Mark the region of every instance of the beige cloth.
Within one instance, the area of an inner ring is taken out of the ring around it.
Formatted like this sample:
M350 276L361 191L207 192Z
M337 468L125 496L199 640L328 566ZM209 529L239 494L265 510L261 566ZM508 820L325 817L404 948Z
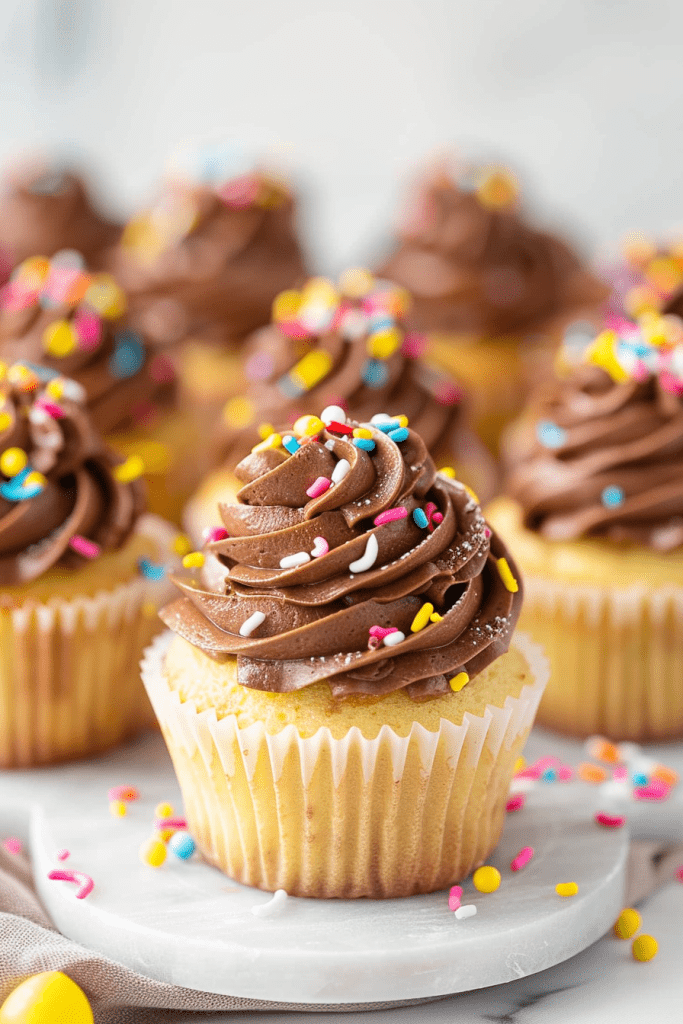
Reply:
M81 946L57 932L41 904L34 889L29 861L23 854L10 855L0 846L0 1005L13 988L29 975L50 970L63 970L83 989L92 1004L97 1024L172 1024L188 1011L199 1012L198 1023L202 1012L226 1012L240 1010L289 1010L310 1011L376 1009L427 1002L431 1000L339 1006L277 1003L204 993L152 980ZM673 850L654 843L635 843L632 848L626 903L635 902L672 877L676 867L683 861L683 846Z

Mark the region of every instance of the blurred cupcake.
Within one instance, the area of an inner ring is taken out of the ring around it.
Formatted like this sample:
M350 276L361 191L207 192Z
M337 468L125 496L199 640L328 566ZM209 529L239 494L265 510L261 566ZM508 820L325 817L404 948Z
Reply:
M173 530L158 517L144 516L144 492L130 468L103 443L81 401L83 390L74 380L52 377L60 386L59 403L44 382L50 371L19 364L2 368L0 386L0 762L0 767L23 767L90 755L113 746L150 722L150 709L139 681L139 656L159 630L156 609L169 597L165 569L172 564Z
M661 240L656 242L639 233L632 233L623 240L617 259L605 260L599 271L611 289L606 305L606 325L619 331L622 320L631 320L649 314L657 314L668 310L669 303L683 285L683 239L674 237L666 241Z
M168 355L149 346L146 339L127 324L125 295L114 279L107 273L89 273L81 256L72 250L57 254L51 261L42 256L30 258L16 268L0 299L0 358L7 362L19 360L48 367L60 374L75 378L85 390L87 406L95 426L121 454L139 459L147 477L150 510L178 522L182 507L201 476L192 455L199 442L199 432L178 408L175 368Z
M214 437L212 464L222 467L208 476L189 504L184 518L189 533L198 544L204 529L215 525L217 502L233 500L242 483L234 467L251 452L283 444L283 435L272 426L289 428L313 405L327 410L322 419L330 421L347 412L360 422L370 419L380 408L408 423L422 437L438 466L449 465L456 475L486 499L494 492L496 470L492 458L468 426L467 399L460 384L449 374L433 370L418 359L427 342L420 335L405 333L405 317L410 299L404 291L386 282L376 281L368 271L356 267L342 275L338 288L322 277L311 279L300 292L287 291L275 299L273 323L256 334L246 349L245 370L249 383L244 395L231 399L226 405Z
M100 270L107 259L107 251L118 242L123 227L107 219L95 206L86 184L82 178L71 170L52 166L44 161L31 161L18 164L7 171L0 187L0 247L12 267L39 253L51 257L63 249L73 249L83 254L90 266Z
M502 427L521 409L531 384L549 372L561 327L571 320L594 313L608 291L586 270L577 256L563 241L530 225L520 214L517 180L506 170L493 168L465 169L457 178L444 166L422 177L399 228L397 247L377 272L408 289L414 298L409 325L429 334L432 344L430 357L462 378L473 394L476 431L495 452Z
M301 282L307 274L296 230L294 198L285 183L248 160L238 159L231 148L194 151L175 164L154 207L130 221L125 230L114 266L131 298L133 320L145 333L162 342L181 342L181 381L184 399L205 428L209 426L227 396L238 392L243 381L239 348L246 335L268 322L274 295Z
M582 366L548 386L514 434L509 454L514 463L505 497L490 506L490 519L505 535L524 575L527 596L521 624L545 649L551 662L551 679L538 714L541 723L577 737L599 733L615 739L652 740L683 735L683 377L683 323L675 317L659 318L617 333L607 330L597 337Z
M190 829L204 857L243 884L310 897L392 897L439 890L459 880L487 858L501 834L510 779L528 733L546 676L538 650L522 640L509 649L522 598L516 569L501 540L486 525L480 508L463 484L437 473L423 441L412 430L384 421L366 427L345 419L325 427L315 416L308 416L305 430L291 434L296 446L268 450L262 462L250 460L251 474L236 506L223 506L224 539L206 545L201 579L175 579L182 596L161 613L176 636L154 646L144 660L143 677L178 773Z

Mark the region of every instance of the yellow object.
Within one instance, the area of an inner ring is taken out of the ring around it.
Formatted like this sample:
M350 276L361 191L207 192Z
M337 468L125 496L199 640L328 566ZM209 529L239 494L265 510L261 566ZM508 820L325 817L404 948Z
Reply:
M501 874L494 866L486 865L475 870L472 877L473 884L477 890L483 893L491 893L495 891L499 888L501 881Z
M191 552L192 548L192 543L188 537L184 534L180 533L176 535L173 544L173 549L174 553L181 557Z
M427 626L431 615L434 611L434 605L428 602L423 604L415 616L411 625L411 632L415 633L420 631Z
M526 760L523 756L519 757L515 763L514 770L515 774L523 770L526 766Z
M296 317L302 302L302 296L300 292L295 290L286 290L277 295L273 301L272 312L272 318L275 323L278 323L290 320Z
M169 802L161 802L156 807L154 813L156 818L163 819L172 817L174 813L174 808Z
M131 482L141 476L144 471L144 465L140 456L134 454L129 456L123 463L115 467L113 471L114 475L119 481L124 483Z
M615 331L609 329L601 332L587 349L584 355L584 361L598 366L605 370L612 377L615 382L620 383L626 382L629 378L628 372L620 364L616 356L616 349L618 337Z
M632 954L635 960L642 962L646 962L654 958L658 951L658 944L655 938L644 933L632 941ZM0 1024L3 1022L0 1017Z
M254 404L250 399L242 396L238 396L229 400L225 405L223 411L223 416L225 421L228 425L238 429L248 426L253 422L256 412Z
M400 348L403 338L402 332L396 328L388 328L375 332L369 336L366 345L368 353L371 357L378 359L387 359L392 355Z
M46 328L43 335L43 347L48 354L58 358L64 357L71 353L75 348L78 342L78 338L75 330L69 322L65 320L61 320L53 323Z
M398 421L400 427L404 428L408 427L409 423L408 417L404 414L400 414L392 417L394 419Z
M33 471L27 475L24 481L24 485L27 487L31 487L35 486L44 487L48 483L46 478L41 472Z
M187 554L183 557L182 562L183 567L188 568L202 568L205 560L204 555L198 551Z
M278 433L271 433L266 439L258 443L251 449L253 453L279 448L282 444L282 436Z
M33 975L21 983L7 998L0 1009L0 1024L93 1024L94 1018L88 999L78 985L70 978L62 972L53 971Z
M476 188L476 194L479 201L486 209L499 210L512 206L517 201L519 194L519 184L517 179L508 169L501 167L491 167L484 169Z
M325 429L325 425L318 417L311 415L305 415L296 420L293 430L297 435L313 436L319 433Z
M94 277L84 296L86 302L105 318L114 319L120 316L125 312L127 304L125 294L111 275L103 273Z
M639 929L642 923L642 918L638 911L632 908L625 908L621 913L614 926L614 931L617 937L621 939L627 939L634 935Z
M265 440L271 436L272 434L276 433L275 428L272 424L268 423L261 423L258 427L258 435L260 436L261 440Z
M290 371L290 378L297 385L306 390L310 390L323 379L330 370L333 364L333 357L325 350L315 350L306 354Z
M455 479L456 474L454 469L450 466L443 466L439 471L442 475L447 477L450 479Z
M125 801L121 800L112 800L109 805L110 814L115 817L124 817L127 813L127 806Z
M26 453L23 449L16 447L12 447L5 450L0 457L0 470L6 477L13 477L24 470L28 463L28 458Z
M362 298L366 295L373 289L375 281L373 274L367 269L359 267L354 267L348 269L341 274L339 280L339 289L342 295L351 298Z
M469 681L469 677L468 672L462 671L448 681L452 692L460 692Z
M2 412L0 415L0 432L4 432L6 430L11 426L12 422L12 416L7 412Z
M563 897L570 897L576 895L578 892L578 885L572 881L568 883L558 883L555 888L557 894Z
M372 439L372 431L366 428L361 427L353 428L353 437L359 438Z
M509 592L514 593L518 592L519 588L518 582L513 575L506 558L502 557L497 560L497 565L500 577L504 585Z
M139 856L142 863L155 868L159 867L165 862L167 855L166 847L162 839L152 838L143 843L139 851Z

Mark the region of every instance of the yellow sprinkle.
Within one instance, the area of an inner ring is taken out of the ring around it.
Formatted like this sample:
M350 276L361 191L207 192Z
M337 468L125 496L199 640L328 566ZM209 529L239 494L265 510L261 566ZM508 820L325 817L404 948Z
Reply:
M353 429L353 436L358 438L372 439L372 431L366 428L359 427Z
M144 465L140 456L133 454L128 457L125 462L113 468L113 474L118 481L124 483L128 483L140 477L144 471Z
M54 378L47 383L45 390L48 395L53 399L58 400L62 398L64 393L64 382L62 378Z
M455 479L456 475L455 470L450 466L444 466L439 471L442 475L447 477L451 479Z
M172 817L174 813L174 808L169 802L160 802L155 808L154 814L156 818L163 819Z
M180 533L175 536L172 546L172 549L174 553L181 557L189 553L192 549L192 545L190 539L185 535Z
M39 386L40 382L39 378L27 367L21 363L16 363L9 368L7 376L9 383L15 386L23 392L28 392L34 390Z
M584 361L599 366L612 376L613 380L618 383L622 383L628 380L628 374L616 358L616 348L618 337L614 330L605 330L598 335L592 344L587 349L584 355Z
M453 692L458 692L463 689L465 685L469 682L469 678L468 672L462 671L448 681Z
M173 828L166 828L162 829L156 829L155 837L165 844L167 844L172 835L174 835L177 830Z
M485 168L476 189L476 195L481 205L488 209L497 210L506 208L514 204L519 195L519 185L515 176L507 168L495 167Z
M76 348L78 339L76 332L70 323L65 320L59 320L47 327L43 334L43 347L48 354L57 358L61 358L67 356Z
M405 316L412 304L412 297L409 291L403 287L394 286L387 294L388 306L389 312L395 317L399 318Z
M655 938L650 935L644 934L633 940L632 947L632 954L635 960L642 962L646 962L654 958L658 951L658 944Z
M416 633L420 631L427 626L431 615L434 611L434 605L426 601L419 610L415 616L411 625L411 632Z
M430 621L435 623L441 621L442 621L443 617L439 613L435 612L433 612L430 616Z
M366 344L367 352L372 358L379 359L387 359L399 349L403 339L403 335L401 331L396 328L389 328L376 332L369 337Z
M7 477L12 477L21 472L25 469L28 463L28 458L26 453L23 449L16 447L12 447L5 450L0 457L0 471Z
M578 885L572 881L568 883L558 883L555 888L557 894L563 897L570 897L576 895L578 892Z
M109 804L109 810L111 815L115 817L124 817L127 813L127 806L124 800L112 800Z
M339 300L339 296L337 291L331 281L326 278L316 277L309 280L304 287L302 293L303 304L316 303L320 303L329 306L333 306L337 304Z
M524 757L521 756L517 758L514 767L514 772L515 774L525 769L527 763Z
M111 275L103 273L95 276L85 294L84 301L104 317L110 319L118 318L126 311L126 299L125 294Z
M182 563L183 567L188 568L199 568L203 567L205 561L204 556L201 552L193 552L183 556Z
M238 428L248 426L253 422L256 412L254 404L251 400L245 397L239 396L228 401L224 407L223 412L223 418L228 425Z
M671 293L677 290L681 282L681 269L675 259L667 256L656 256L648 265L646 269L646 276L648 280L654 284L657 289L667 294Z
M273 302L272 311L272 320L277 323L288 321L296 317L302 302L302 296L300 292L296 290L285 290L276 296Z
M27 475L24 481L25 486L30 487L36 486L45 487L47 483L46 477L41 473L37 471L33 471Z
M8 367L6 363L0 361L0 381L4 380L7 374Z
M271 433L266 439L256 444L251 450L253 453L279 448L282 444L282 436L278 433Z
M632 937L639 929L642 923L642 918L638 911L632 908L625 908L621 913L614 926L614 931L616 936L621 939L627 939Z
M657 292L652 288L645 285L632 288L628 291L624 297L624 306L626 310L631 317L638 318L648 313L655 313L658 311L659 303Z
M11 425L13 421L11 415L7 412L2 412L0 415L0 431L4 431L8 429Z
M369 293L373 289L375 281L373 274L367 269L359 267L354 267L348 269L341 274L339 280L339 289L342 295L352 298L362 298Z
M472 880L475 887L478 891L485 893L490 893L495 891L499 888L501 881L501 874L494 866L486 865L477 869L472 876Z
M462 484L467 494L479 505L479 500L478 496L474 490L466 484Z
M311 415L305 415L296 420L293 430L297 435L313 436L325 429L323 423L318 417Z
M293 368L290 372L290 377L294 384L306 390L310 390L314 387L326 376L333 364L333 358L326 350L315 350L306 354Z
M502 558L497 559L497 566L500 577L505 587L509 592L514 593L518 592L519 588L519 584L513 575L506 558L502 557Z
M155 868L160 867L166 859L167 853L165 844L157 838L152 838L143 843L139 851L139 857L142 863Z
M258 433L261 439L265 440L271 436L275 432L275 428L272 424L268 423L261 423L258 428Z
M17 277L26 285L31 285L37 288L41 285L48 275L50 270L50 261L45 257L41 256L29 257L21 263L15 272Z
M408 417L402 414L398 415L392 416L392 419L397 420L400 427L408 427L409 423Z

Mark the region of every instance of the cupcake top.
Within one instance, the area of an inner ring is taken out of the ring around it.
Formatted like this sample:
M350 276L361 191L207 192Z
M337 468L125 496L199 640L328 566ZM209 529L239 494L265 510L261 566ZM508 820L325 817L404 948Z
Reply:
M679 238L656 242L639 233L633 233L622 242L617 259L602 268L601 272L611 289L606 305L608 326L620 329L620 321L633 319L647 314L661 312L683 313L683 301L678 309L670 307L671 301L683 285L683 240Z
M421 330L473 332L496 336L520 332L535 332L557 319L575 315L598 304L607 296L607 289L587 271L576 254L559 238L536 229L523 218L519 207L517 182L510 172L498 168L465 169L457 179L444 167L426 174L416 188L399 227L397 247L378 272L408 289L415 296L411 320Z
M168 357L151 349L141 335L128 327L124 318L127 298L110 274L87 272L82 256L67 250L50 260L42 256L30 258L18 266L0 295L0 358L6 362L20 360L42 365L64 376L75 378L84 388L89 413L97 430L107 433L153 417L156 407L172 399L174 387L174 369Z
M85 393L77 382L19 362L11 366L0 364L0 584L6 586L33 581L54 567L75 568L105 551L122 547L144 509L143 491L128 463L123 463L105 444L93 426L85 406Z
M317 416L303 416L295 425L286 448L269 448L251 455L239 466L245 485L238 494L238 504L220 506L224 527L215 531L202 554L191 555L184 563L204 566L202 579L175 579L183 596L161 613L168 627L212 656L237 655L237 679L244 687L288 693L320 681L328 681L334 696L381 695L403 688L415 700L459 689L506 650L522 603L516 568L501 540L490 530L472 493L444 471L437 473L422 439L399 418L378 414L365 424L350 421L337 409L338 418L325 424Z
M584 362L547 386L533 408L530 421L516 437L509 457L513 467L507 489L522 507L525 526L551 540L566 541L588 536L644 545L663 552L683 546L683 323L676 317L651 316L628 326L624 323L619 334L612 330L603 331L585 353Z
M105 218L94 206L86 185L81 177L69 170L51 168L40 162L20 165L6 174L0 195L0 244L7 252L13 266L36 253L44 253L49 258L62 249L74 249L82 253L91 265L101 267L106 251L116 243L121 233L121 227Z
M253 448L256 426L262 423L264 437L273 431L272 423L289 426L311 407L339 406L360 421L370 418L377 408L401 409L430 451L455 451L459 434L464 428L463 389L456 381L425 366L418 359L426 344L422 336L406 332L405 322L411 296L397 286L376 279L365 269L354 268L343 274L337 287L323 277L309 280L302 290L282 292L273 303L273 323L255 334L246 351L245 371L249 384L246 394L228 401L215 440L217 460L235 464Z
M232 169L222 168L220 160L195 169L193 175L175 173L169 177L155 206L131 220L124 231L116 267L126 290L133 296L135 310L145 330L162 341L177 341L189 334L222 343L239 342L250 332L268 322L272 299L283 289L300 283L307 274L295 227L295 205L290 189L274 176L256 167L236 175Z

